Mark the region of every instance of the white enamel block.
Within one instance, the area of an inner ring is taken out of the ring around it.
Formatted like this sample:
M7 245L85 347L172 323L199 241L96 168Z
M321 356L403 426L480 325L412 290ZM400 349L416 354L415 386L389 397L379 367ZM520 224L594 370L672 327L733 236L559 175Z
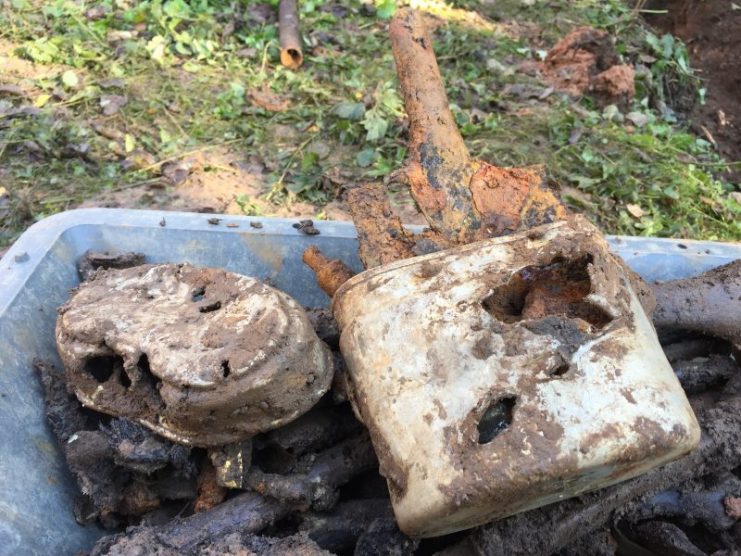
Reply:
M633 477L691 451L699 441L700 430L685 395L661 349L654 330L622 261L613 255L598 230L579 216L524 233L485 241L369 270L348 281L335 296L333 309L341 328L341 349L348 366L356 412L370 430L401 529L411 536L434 536L460 530Z

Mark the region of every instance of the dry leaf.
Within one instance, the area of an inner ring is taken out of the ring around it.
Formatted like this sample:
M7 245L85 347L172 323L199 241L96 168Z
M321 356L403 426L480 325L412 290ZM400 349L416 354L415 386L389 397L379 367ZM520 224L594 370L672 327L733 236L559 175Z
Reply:
M644 216L644 212L639 205L632 204L626 204L626 209L630 215L637 219L639 219Z
M268 89L253 89L248 94L252 104L259 107L272 112L284 112L289 108L290 104L289 99L280 96Z

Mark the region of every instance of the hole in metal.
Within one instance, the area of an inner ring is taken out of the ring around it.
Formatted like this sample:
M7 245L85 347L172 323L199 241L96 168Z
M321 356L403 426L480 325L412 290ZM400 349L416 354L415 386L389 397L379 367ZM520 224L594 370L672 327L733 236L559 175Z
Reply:
M221 308L221 303L220 301L216 301L214 302L204 306L200 307L199 310L202 313L206 313L215 311Z
M98 383L103 383L110 379L114 372L116 367L123 368L123 359L119 356L113 355L111 356L106 356L94 357L86 361L85 366L85 371L93 377Z
M122 386L126 388L130 387L132 383L130 378L126 372L126 371L122 369L121 373L119 375L119 381Z
M482 416L477 426L479 435L478 444L485 444L490 442L509 427L512 421L513 410L516 403L516 397L505 397L492 402Z
M148 385L156 394L161 386L161 380L154 375L151 370L147 354L142 354L137 363L137 367L140 373L140 381Z
M588 271L588 265L592 263L592 256L588 254L574 259L567 259L557 256L547 265L537 266L533 265L522 268L513 275L507 283L495 288L493 292L482 301L483 308L497 319L506 323L512 323L527 319L541 319L549 315L561 315L573 318L579 318L600 329L607 325L612 319L604 310L584 298L590 293L592 286Z

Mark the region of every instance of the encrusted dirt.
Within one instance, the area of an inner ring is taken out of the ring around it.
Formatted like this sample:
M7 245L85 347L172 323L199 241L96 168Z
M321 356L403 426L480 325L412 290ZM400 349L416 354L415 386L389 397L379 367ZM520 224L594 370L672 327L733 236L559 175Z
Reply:
M654 322L659 327L691 330L725 339L741 350L741 282L741 259L716 268L697 277L665 283L654 284L652 287L659 306L654 314Z
M83 283L61 309L57 325L57 344L75 392L85 405L108 414L129 417L173 440L203 446L231 443L288 422L309 409L329 388L332 378L332 357L315 334L301 307L285 294L252 279L221 270L178 265L143 265L129 269L97 271L89 282Z
M592 95L601 105L614 104L626 106L635 95L634 74L632 66L620 64L612 38L607 32L587 27L582 27L574 30L558 42L548 53L545 60L539 67L543 79L557 90L565 92L573 96Z

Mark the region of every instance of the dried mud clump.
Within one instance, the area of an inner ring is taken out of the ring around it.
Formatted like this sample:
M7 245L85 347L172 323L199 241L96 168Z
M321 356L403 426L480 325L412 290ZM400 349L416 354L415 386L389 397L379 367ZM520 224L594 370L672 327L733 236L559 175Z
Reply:
M254 279L217 269L168 264L144 265L123 270L102 270L78 288L60 311L56 329L57 344L72 389L84 405L107 414L130 418L174 441L194 446L214 446L235 442L288 423L311 408L330 387L333 375L331 354L316 335L303 309L290 297Z
M608 33L587 27L582 27L574 30L557 43L548 53L540 69L544 79L557 90L565 92L573 96L591 95L602 105L614 104L625 105L635 96L634 71L632 66L620 64L614 45Z

